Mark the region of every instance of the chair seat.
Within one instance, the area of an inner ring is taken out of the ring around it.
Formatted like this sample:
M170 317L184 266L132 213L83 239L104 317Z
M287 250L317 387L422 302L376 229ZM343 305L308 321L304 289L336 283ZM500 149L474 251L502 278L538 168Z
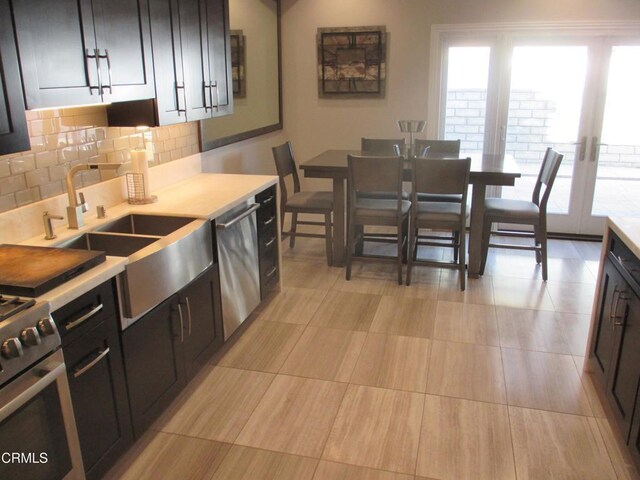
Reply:
M396 193L392 192L367 192L363 193L358 193L359 198L366 199L389 199L396 200ZM403 200L409 200L410 196L408 192L403 191L401 195Z
M301 209L333 210L333 193L324 191L307 191L303 192L298 192L287 198L286 208Z
M378 199L360 198L355 205L355 211L356 217L368 217L391 218L395 218L397 214L397 200L385 199ZM411 202L407 200L401 200L401 211L403 215L407 214L411 206Z
M517 220L521 222L530 220L534 223L538 223L540 214L538 205L530 201L496 198L487 198L485 201L485 216L503 219L505 222L510 219Z
M446 202L418 202L416 216L416 222L419 224L423 222L460 222L462 206L460 203ZM468 213L465 214L468 218Z
M419 202L447 202L460 203L462 200L462 194L435 194L421 193L417 193L417 198Z

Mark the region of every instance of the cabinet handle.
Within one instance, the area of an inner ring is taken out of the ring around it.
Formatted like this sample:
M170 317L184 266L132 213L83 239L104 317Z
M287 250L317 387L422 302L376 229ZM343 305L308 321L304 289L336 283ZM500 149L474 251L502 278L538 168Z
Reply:
M73 374L74 378L78 378L85 373L91 369L100 361L109 354L111 348L107 347L102 351L98 352L98 354L93 360L83 367L75 370Z
M176 93L177 111L179 117L181 113L186 113L186 93L185 86L183 82L176 82L176 87L175 85ZM181 108L181 104L180 100L182 96L184 108Z
M266 226L270 224L274 221L275 217L276 216L271 216L268 220L264 221L263 225Z
M271 202L274 198L274 196L272 195L262 201L261 203L263 206Z
M64 325L67 332L74 328L86 321L99 312L103 309L103 304L100 304L94 308L87 313L81 316L75 320L69 322Z
M273 276L276 272L277 271L277 267L275 265L266 275L267 278L269 278Z
M178 308L180 323L180 339L181 343L184 343L184 323L181 305L182 304L178 303Z
M211 83L211 87L210 92L211 94L211 89L215 88L216 96L216 103L217 104L213 105L213 99L211 99L212 108L215 108L217 112L219 110L220 98L219 94L218 81Z
M269 247L275 242L276 238L274 235L269 241L265 243L264 247L267 248Z
M97 68L98 78L100 78L100 73L98 65L98 61L95 53L96 51L94 48L94 53L92 56L89 52L89 49L85 49L85 63L87 82L89 85L90 95L93 95L93 90L97 90L100 91L100 81L97 86L91 85L91 77L89 72L90 68L90 60L93 59L95 60Z
M101 92L104 93L104 91L107 87L109 89L109 93L112 94L113 92L113 86L112 71L109 52L108 53L108 49L105 49L105 54L103 55L98 54L98 58L100 59L104 58L107 62L107 66L109 83L108 85L101 85Z
M205 112L207 112L212 106L206 102L208 98L211 104L212 101L211 98L211 93L210 88L211 90L211 84L205 81L203 85L204 103ZM207 89L209 89L209 91L207 94Z
M188 321L189 319L188 326L188 333L189 337L191 335L192 327L192 316L190 306L189 298L187 297L185 297L186 301L188 316Z
M621 291L619 291L617 286L615 286L612 298L612 303L610 309L609 319L612 328L615 328L616 324L617 314L617 310L620 297Z

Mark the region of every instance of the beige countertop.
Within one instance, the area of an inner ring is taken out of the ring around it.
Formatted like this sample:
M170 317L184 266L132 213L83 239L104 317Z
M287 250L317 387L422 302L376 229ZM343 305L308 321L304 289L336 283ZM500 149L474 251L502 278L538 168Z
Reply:
M155 203L144 205L131 205L125 202L107 209L107 217L99 220L94 214L85 216L85 226L77 230L69 230L65 224L56 228L54 232L58 237L53 240L46 240L41 236L35 237L21 243L28 245L54 247L71 238L130 213L161 214L165 215L190 216L202 219L213 220L262 190L277 183L278 176L227 174L212 174L202 173L154 192L159 200ZM124 270L127 263L127 258L107 256L106 261L43 295L37 299L50 301L52 311L62 306Z
M629 249L633 252L636 257L640 258L640 218L620 217L608 217L607 222L608 227L617 234Z

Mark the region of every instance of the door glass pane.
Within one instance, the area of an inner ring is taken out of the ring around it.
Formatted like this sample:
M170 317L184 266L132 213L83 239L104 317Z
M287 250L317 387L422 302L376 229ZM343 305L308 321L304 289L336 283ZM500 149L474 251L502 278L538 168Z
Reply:
M640 216L640 129L637 116L640 109L640 46L615 46L612 50L607 88L602 135L602 144L599 151L596 184L592 211L593 215L611 215Z
M587 46L520 46L513 49L510 95L505 152L514 156L523 176L516 181L515 187L502 188L502 197L507 198L530 200L546 147L550 146L564 154L564 159L553 187L547 210L552 213L568 213L573 169L575 147L573 143L577 141L587 63Z
M461 140L461 151L466 153L483 152L483 146L490 52L490 47L477 47L449 47L448 52L447 84L445 127L445 140Z

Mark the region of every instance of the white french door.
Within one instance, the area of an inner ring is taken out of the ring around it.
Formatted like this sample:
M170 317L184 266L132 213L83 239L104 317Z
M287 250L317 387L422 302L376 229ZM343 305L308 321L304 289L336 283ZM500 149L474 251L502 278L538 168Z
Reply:
M545 149L550 145L564 154L564 160L553 188L548 207L549 231L585 234L602 234L606 215L640 216L640 129L635 117L640 108L640 39L616 34L605 29L593 27L587 29L559 28L554 29L494 26L475 31L435 32L432 36L432 68L439 69L441 75L431 77L431 105L438 105L437 112L429 111L431 134L441 138L462 140L462 150L466 152L507 153L514 156L523 174L514 187L505 187L490 193L508 198L530 199Z

